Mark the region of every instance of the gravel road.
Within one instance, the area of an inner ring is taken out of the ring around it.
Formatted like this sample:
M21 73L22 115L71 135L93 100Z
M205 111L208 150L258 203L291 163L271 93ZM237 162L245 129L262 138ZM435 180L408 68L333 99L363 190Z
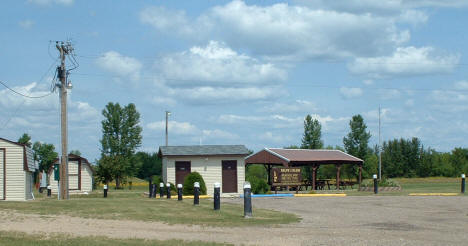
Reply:
M21 231L29 233L65 233L76 236L105 236L115 238L177 239L211 241L231 243L237 245L468 245L468 196L444 197L366 196L358 197L254 198L254 217L256 207L266 208L298 214L302 219L301 223L268 227L254 227L220 228L198 226L176 225L167 225L162 223L118 220L108 220L88 219L65 216L52 216L26 215L8 211L0 211L0 230L15 231ZM241 199L225 199L221 202L243 203Z

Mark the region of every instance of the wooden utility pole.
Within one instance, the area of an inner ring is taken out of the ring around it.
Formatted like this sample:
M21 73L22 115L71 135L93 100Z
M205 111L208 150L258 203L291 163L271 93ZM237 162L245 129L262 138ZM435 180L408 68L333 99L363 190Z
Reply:
M72 47L69 43L65 44L62 42L56 42L56 47L60 53L61 64L58 68L58 76L60 80L60 85L56 85L59 87L60 91L61 117L61 151L60 174L60 194L59 199L65 200L69 200L69 193L68 170L68 157L67 153L68 143L67 116L67 91L68 87L67 80L67 73L65 61L66 56L72 51Z

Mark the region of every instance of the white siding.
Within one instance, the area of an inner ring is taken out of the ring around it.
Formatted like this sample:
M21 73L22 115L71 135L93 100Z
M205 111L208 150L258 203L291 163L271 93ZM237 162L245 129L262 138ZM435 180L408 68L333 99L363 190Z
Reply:
M82 162L81 169L81 191L86 192L91 192L92 190L92 188L93 174L91 169L87 164L83 164Z
M78 161L69 161L68 164L69 182L69 190L78 190L79 187L78 182L79 181L78 178L79 173L78 172L78 165L79 167Z
M0 148L6 148L5 154L6 156L6 200L19 200L17 201L25 200L25 178L23 161L24 159L24 150L23 146L21 146L7 142L3 140L0 140Z
M167 169L168 158L167 157L163 157L162 160L162 179L164 183L167 183L168 182L167 175L168 170Z
M4 152L6 152L2 149L1 151L0 149L0 200L4 198L3 192L4 190L3 186L4 182L3 183L4 177L4 163L3 165L4 157Z
M191 172L197 172L201 174L205 182L207 189L207 193L212 196L214 188L214 183L218 182L222 185L222 160L237 160L237 173L238 193L227 193L230 194L238 194L242 193L243 189L243 185L245 178L244 157L231 156L203 156L199 157L163 157L163 178L167 175L167 181L165 178L165 182L175 183L175 161L191 161ZM166 162L164 160L167 159Z
M36 168L34 161L34 153L32 149L28 147L26 147L26 157L28 166L28 170L32 172L33 172L37 169Z
M25 196L27 200L29 200L33 199L33 197L32 193L34 189L34 177L32 172L24 172L25 176Z
M79 192L92 192L92 187L93 175L90 167L82 161L81 170L81 190L71 190L74 189L78 189L78 176L69 176L69 185L70 193ZM54 172L52 168L52 171L48 174L49 182L51 186L52 192L53 194L57 194L58 190L58 182L54 180ZM69 174L78 174L78 161L69 161Z

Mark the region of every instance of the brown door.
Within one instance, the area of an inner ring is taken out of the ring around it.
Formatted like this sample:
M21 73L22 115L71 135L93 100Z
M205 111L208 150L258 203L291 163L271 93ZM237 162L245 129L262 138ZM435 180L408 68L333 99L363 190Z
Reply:
M183 184L186 176L191 173L191 163L187 161L188 162L183 161L185 162L175 162L176 181L176 184L175 184L177 187L177 184Z
M225 193L237 193L237 161L235 160L223 160L222 163L222 192Z

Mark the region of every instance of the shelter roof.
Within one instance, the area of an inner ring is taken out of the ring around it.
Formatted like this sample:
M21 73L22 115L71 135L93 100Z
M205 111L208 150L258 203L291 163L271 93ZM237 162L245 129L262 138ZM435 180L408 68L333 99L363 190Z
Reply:
M362 164L363 160L338 150L333 150L319 149L315 150L307 149L291 149L269 148L265 148L265 149L246 157L246 164L265 164L289 166L298 166L312 164Z
M249 150L243 145L196 145L194 146L160 146L158 155L163 156L200 156L221 155L237 155L246 156L249 154Z

